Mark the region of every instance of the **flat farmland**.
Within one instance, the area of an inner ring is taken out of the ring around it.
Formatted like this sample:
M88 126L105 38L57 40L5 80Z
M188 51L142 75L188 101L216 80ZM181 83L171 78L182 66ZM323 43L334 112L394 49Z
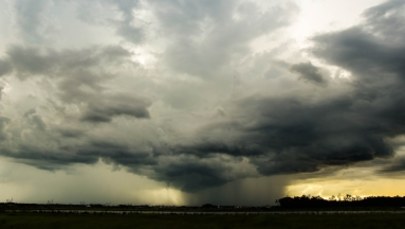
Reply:
M359 213L355 214L347 213L332 213L324 214L315 212L278 214L226 214L222 215L216 214L133 214L121 214L99 213L95 214L87 213L33 213L22 212L18 213L0 213L0 228L39 228L43 229L50 228L94 228L98 229L109 228L206 228L277 228L308 228L315 229L320 228L324 229L345 228L386 228L404 228L405 222L405 214L389 212L385 213L381 212Z

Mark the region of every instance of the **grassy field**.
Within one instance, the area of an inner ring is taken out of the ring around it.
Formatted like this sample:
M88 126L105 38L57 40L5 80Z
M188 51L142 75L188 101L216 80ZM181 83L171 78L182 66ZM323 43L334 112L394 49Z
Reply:
M387 213L379 214L374 213L364 214L326 214L322 215L310 214L264 215L160 215L138 214L119 215L107 214L59 214L37 213L0 213L0 228L39 228L43 229L50 228L94 228L98 229L109 228L163 228L167 229L172 228L270 228L308 228L315 229L320 228L324 229L345 228L386 228L404 228L405 222L405 214L391 214Z

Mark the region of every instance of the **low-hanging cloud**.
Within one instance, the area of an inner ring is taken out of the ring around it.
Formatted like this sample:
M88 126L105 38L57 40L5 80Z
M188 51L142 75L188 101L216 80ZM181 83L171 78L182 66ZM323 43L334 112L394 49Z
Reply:
M82 118L82 120L90 122L110 122L113 117L122 115L131 116L137 118L148 118L151 117L146 107L151 106L149 102L136 97L132 98L128 96L123 95L119 96L111 96L103 99L98 97L98 101L90 102L86 111Z
M308 63L304 63L296 64L292 65L291 69L292 71L297 73L301 76L303 80L317 84L323 85L327 83L327 81L318 68L311 63L310 62Z
M0 77L9 73L11 70L12 69L10 65L7 61L0 61Z
M7 118L1 117L0 117L0 142L1 142L7 138L7 136L5 128L6 125L9 120Z

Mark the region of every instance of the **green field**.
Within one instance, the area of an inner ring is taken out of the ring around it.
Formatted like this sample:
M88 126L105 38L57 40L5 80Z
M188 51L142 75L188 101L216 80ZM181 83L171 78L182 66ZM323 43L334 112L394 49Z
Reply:
M306 228L316 229L317 228L327 229L342 228L374 228L378 229L385 228L404 228L405 222L405 214L380 213L354 214L322 214L324 215L310 214L262 215L165 215L143 214L113 215L115 214L71 214L29 213L0 213L0 228L39 228L43 229L50 228L95 228L97 229L108 228L212 228Z

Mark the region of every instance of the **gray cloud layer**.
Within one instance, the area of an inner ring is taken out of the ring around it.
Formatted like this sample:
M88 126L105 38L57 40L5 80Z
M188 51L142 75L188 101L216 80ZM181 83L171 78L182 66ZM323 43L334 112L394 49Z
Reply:
M305 60L297 64L282 62L266 56L251 55L250 44L259 36L272 35L290 22L296 11L290 3L278 1L266 9L254 2L234 1L152 1L141 4L136 1L117 1L116 6L122 16L117 33L132 44L146 42L150 39L164 47L158 55L158 67L153 71L138 65L132 60L135 52L118 46L98 46L82 49L55 49L32 46L13 45L8 48L6 57L0 59L0 76L21 83L41 83L40 87L49 89L47 96L34 96L43 106L26 109L20 119L14 117L0 118L0 149L2 154L45 169L56 169L74 163L94 163L100 158L108 162L127 167L131 171L166 183L186 191L194 191L249 177L317 171L326 166L339 166L393 156L395 149L386 139L405 134L404 107L405 50L402 25L404 5L401 1L390 1L365 12L365 23L345 30L321 35L314 38L313 54L332 65L338 66L352 73L350 82L331 78L320 68ZM30 12L34 7L20 2L19 11L31 10L19 20L20 28L29 38L39 39L38 27L30 27L31 22L39 23L39 13ZM137 20L133 11L138 7L148 7L159 29L146 27L135 28L131 23ZM233 76L242 66L253 71L255 76L245 75L239 80ZM192 105L175 106L178 99ZM243 65L245 59L253 61L253 67Z
M291 67L291 70L300 74L302 78L303 79L309 82L311 82L319 84L326 84L327 82L324 76L321 74L319 69L311 63L310 62L308 63L304 63L296 64Z
M42 41L44 37L40 34L44 33L44 28L42 28L43 23L43 11L48 1L42 0L37 1L33 0L18 0L14 2L18 17L16 17L17 23L19 26L22 37L28 42L37 43Z
M4 61L0 61L0 76L1 76L5 75L11 71L11 67L8 62Z

